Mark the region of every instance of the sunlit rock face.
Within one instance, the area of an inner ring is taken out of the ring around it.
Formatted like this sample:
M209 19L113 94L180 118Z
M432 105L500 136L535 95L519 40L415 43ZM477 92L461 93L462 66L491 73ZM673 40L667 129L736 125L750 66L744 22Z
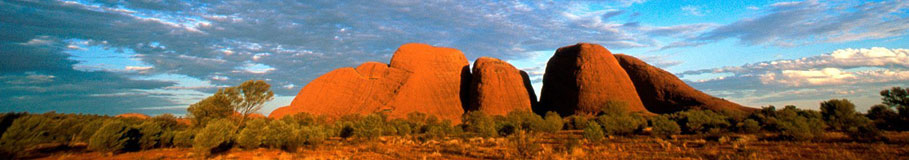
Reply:
M421 112L436 116L440 118L455 121L460 121L460 117L464 112L463 98L466 98L466 91L470 76L467 59L461 51L452 48L436 47L424 44L403 44L394 54L389 65L376 62L367 62L356 68L340 68L325 74L306 85L298 94L292 102L290 106L282 107L272 112L270 117L277 118L302 112L338 117L348 114L365 114L377 112L384 112L395 118L401 118L412 112Z
M394 98L398 91L408 79L410 73L403 70L390 68L385 64L377 62L367 62L356 68L339 68L323 75L313 80L302 89L291 103L291 105L277 109L270 114L270 117L277 118L302 112L310 113L332 117L339 117L348 114L366 114L380 111Z
M530 85L528 77L524 76L522 72L507 62L495 58L487 57L481 57L474 61L472 72L472 79L470 84L469 105L468 110L472 110L484 112L490 115L504 115L511 111L520 110L525 110L530 111L533 103L536 103L536 98Z
M393 68L401 69L412 73L408 81L403 85L395 98L388 106L390 110L390 116L401 118L412 112L421 112L436 116L442 119L450 120L456 122L460 122L461 116L464 112L464 106L467 95L467 86L470 82L469 63L463 53L457 49L441 47L436 47L424 44L410 43L401 46L394 54L389 65Z

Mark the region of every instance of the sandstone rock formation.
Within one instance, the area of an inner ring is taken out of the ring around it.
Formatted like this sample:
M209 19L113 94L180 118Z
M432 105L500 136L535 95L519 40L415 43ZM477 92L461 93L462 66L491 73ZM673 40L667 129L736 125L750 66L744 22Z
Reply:
M629 76L622 68L609 50L597 44L579 43L578 44L559 48L548 62L543 78L543 85L541 93L540 106L533 110L539 113L550 111L555 111L564 116L579 113L597 113L605 104L615 102L624 103L628 110L634 112L648 112L642 103Z
M410 73L406 71L398 69L390 68L385 64L377 62L367 62L355 68L340 68L325 74L315 79L308 84L301 90L288 107L281 107L271 113L270 117L277 118L302 112L306 112L334 117L338 117L348 114L366 114L381 111L393 99L400 88L408 79Z
M144 114L138 113L123 113L125 114L120 114L115 116L115 117L120 118L130 118L147 119L151 117L149 116Z
M403 85L395 98L389 105L391 111L390 116L394 118L402 118L412 112L420 112L437 116L440 118L460 122L461 116L464 112L464 101L467 96L467 88L470 81L469 63L463 53L457 49L440 47L436 47L424 44L410 43L401 46L394 54L389 65L393 68L405 70L411 72L410 79Z
M531 110L531 106L536 100L533 90L527 88L530 82L526 74L516 68L507 62L494 58L486 57L479 57L474 63L470 88L469 105L468 110L480 111L490 115L505 115L509 112L516 110Z
M339 117L346 114L365 114L383 111L393 118L402 118L412 112L420 112L456 122L460 122L460 117L464 112L464 101L467 96L467 88L470 81L469 64L465 56L458 50L451 48L435 47L424 44L411 43L403 45L394 53L390 65L376 62L367 62L356 68L340 68L323 75L306 85L298 94L289 106L279 108L272 112L269 117L277 118L298 113L305 112L332 117Z
M616 53L615 57L621 66L627 73L634 84L635 88L645 107L650 111L656 113L671 113L691 109L731 110L740 111L753 111L757 109L745 107L729 101L711 96L693 88L688 85L671 73L656 67L652 66L641 60L631 56Z

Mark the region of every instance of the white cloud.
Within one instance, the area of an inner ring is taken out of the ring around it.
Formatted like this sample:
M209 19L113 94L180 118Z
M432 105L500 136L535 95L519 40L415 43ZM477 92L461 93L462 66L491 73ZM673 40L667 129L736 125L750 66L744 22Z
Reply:
M697 16L704 16L707 11L703 10L703 7L687 5L688 6L685 6L681 7L681 10L685 12L686 15Z
M836 50L831 53L791 60L778 60L754 63L741 66L729 66L718 68L682 72L680 75L693 75L707 73L732 73L745 75L752 74L759 74L770 71L795 70L833 68L848 69L862 67L879 67L888 68L909 69L909 49L891 49L879 47L856 49L849 48Z
M891 49L879 47L858 49L841 49L825 54L797 59L779 60L754 63L740 66L729 66L702 70L688 71L677 74L681 77L694 76L705 74L722 74L726 76L687 82L696 88L750 105L763 105L784 102L789 103L810 104L818 101L847 96L860 99L859 104L869 106L880 101L873 100L878 91L894 86L904 86L909 85L909 49Z

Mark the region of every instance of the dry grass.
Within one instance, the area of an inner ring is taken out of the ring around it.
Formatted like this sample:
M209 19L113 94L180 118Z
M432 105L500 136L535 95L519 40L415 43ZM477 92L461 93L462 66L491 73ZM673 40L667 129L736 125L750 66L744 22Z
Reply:
M826 160L837 159L909 159L909 132L896 133L892 132L887 133L890 142L864 143L849 142L842 139L842 135L837 133L828 134L824 139L813 142L801 142L768 140L764 139L773 135L748 135L732 134L716 138L707 138L699 136L676 136L671 139L663 139L646 136L620 137L611 137L599 142L589 142L583 139L578 131L562 131L555 134L526 134L521 137L483 138L446 138L434 140L420 141L407 137L384 137L371 141L349 141L338 139L333 139L315 148L302 148L295 152L288 152L271 149L244 150L236 149L210 158L215 159L401 159L737 159L822 159ZM192 154L191 149L179 148L169 148L110 155L94 152L60 152L41 159L192 159L197 156Z

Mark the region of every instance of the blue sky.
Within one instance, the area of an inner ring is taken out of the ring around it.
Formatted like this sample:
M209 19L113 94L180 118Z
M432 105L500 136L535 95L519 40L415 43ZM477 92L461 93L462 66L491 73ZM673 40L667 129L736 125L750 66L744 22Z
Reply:
M250 79L265 79L279 95L260 112L267 114L275 108L289 104L295 94L311 80L335 68L355 66L366 61L388 62L395 49L402 44L412 42L458 48L471 60L484 55L503 59L530 73L535 88L541 88L540 80L547 60L558 47L584 42L598 43L617 53L630 54L674 73L691 85L710 94L753 107L793 104L801 108L817 109L820 101L835 98L847 98L854 101L862 112L880 101L878 91L894 86L909 86L909 43L906 33L909 28L909 1L712 1L678 0L552 1L342 1L301 1L297 2L240 0L226 1L134 0L17 1L1 0L0 8L0 111L12 111L114 114L133 112L152 114L170 113L183 114L187 106L211 94L220 87L231 86Z

